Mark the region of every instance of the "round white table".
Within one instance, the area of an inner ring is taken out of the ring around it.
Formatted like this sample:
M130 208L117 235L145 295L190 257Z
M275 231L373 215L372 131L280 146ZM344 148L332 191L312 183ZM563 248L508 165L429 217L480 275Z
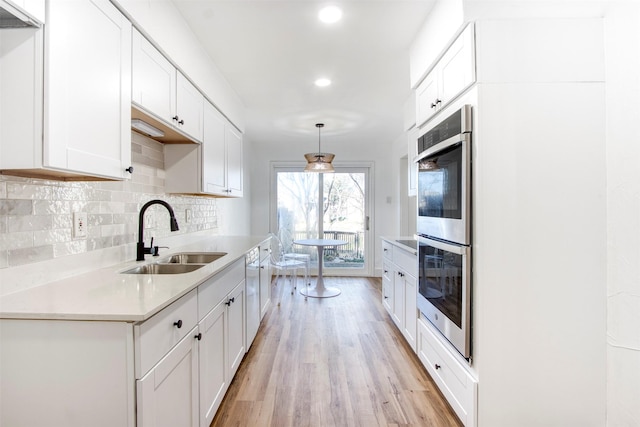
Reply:
M292 243L299 245L310 246L316 246L318 251L318 274L315 288L304 287L299 291L304 295L310 297L318 298L333 297L338 295L342 292L337 288L324 286L323 275L323 257L324 247L329 246L339 246L347 244L349 242L343 240L325 239L304 239L300 240L296 240Z

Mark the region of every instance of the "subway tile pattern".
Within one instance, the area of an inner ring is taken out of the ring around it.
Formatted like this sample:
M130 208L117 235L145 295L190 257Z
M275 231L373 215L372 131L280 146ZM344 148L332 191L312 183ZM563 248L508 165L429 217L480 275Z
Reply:
M160 199L167 201L173 208L180 227L179 234L186 234L206 230L217 230L216 200L209 198L165 194L165 181L163 145L136 133L132 133L132 156L134 171L131 180L118 182L64 182L24 178L0 175L0 269L13 267L91 251L134 244L138 238L138 217L141 206L149 200ZM144 236L147 246L152 236L157 244L162 244L162 238L171 234L168 213L164 207L156 205L149 208L145 216ZM80 239L73 238L72 221L74 212L87 212L87 237ZM186 209L191 209L191 222L186 222Z

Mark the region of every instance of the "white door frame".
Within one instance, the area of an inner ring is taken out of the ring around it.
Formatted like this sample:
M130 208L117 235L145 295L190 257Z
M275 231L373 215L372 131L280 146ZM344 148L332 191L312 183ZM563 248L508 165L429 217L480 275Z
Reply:
M375 234L374 230L375 226L374 210L372 208L374 204L373 180L374 174L374 162L355 162L334 162L332 163L337 172L343 172L339 169L362 169L366 173L365 204L364 208L365 212L365 222L367 217L369 218L368 222L369 228L365 226L364 235L365 239L364 256L365 261L363 269L359 269L356 271L349 271L349 269L338 270L340 276L358 276L373 277L374 266L375 262L374 239ZM269 220L269 231L273 233L277 232L277 172L286 171L292 172L303 171L307 163L303 161L271 161L270 166ZM328 276L336 275L336 270L325 267L322 274ZM311 273L317 274L317 271Z

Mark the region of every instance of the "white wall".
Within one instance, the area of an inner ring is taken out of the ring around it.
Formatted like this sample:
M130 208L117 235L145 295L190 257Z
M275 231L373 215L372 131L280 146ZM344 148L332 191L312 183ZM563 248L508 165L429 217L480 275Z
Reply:
M607 281L608 285L607 296L608 321L607 330L607 410L608 426L640 426L640 245L640 168L637 163L640 158L640 129L637 125L640 119L640 5L636 1L609 5L605 14L606 68L607 92L606 98L607 114L607 140L605 165L607 173Z

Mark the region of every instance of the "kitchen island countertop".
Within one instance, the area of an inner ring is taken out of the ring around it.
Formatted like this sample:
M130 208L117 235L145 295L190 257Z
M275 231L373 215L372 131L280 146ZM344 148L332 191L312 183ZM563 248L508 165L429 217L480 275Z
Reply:
M216 236L199 239L166 252L156 259L150 256L144 261L131 261L92 271L0 297L0 318L7 319L93 320L135 322L146 320L214 275L244 256L250 250L266 240L265 236ZM122 272L141 265L156 262L178 252L226 252L226 255L192 272L181 274L162 274L158 275L138 274L122 274Z

